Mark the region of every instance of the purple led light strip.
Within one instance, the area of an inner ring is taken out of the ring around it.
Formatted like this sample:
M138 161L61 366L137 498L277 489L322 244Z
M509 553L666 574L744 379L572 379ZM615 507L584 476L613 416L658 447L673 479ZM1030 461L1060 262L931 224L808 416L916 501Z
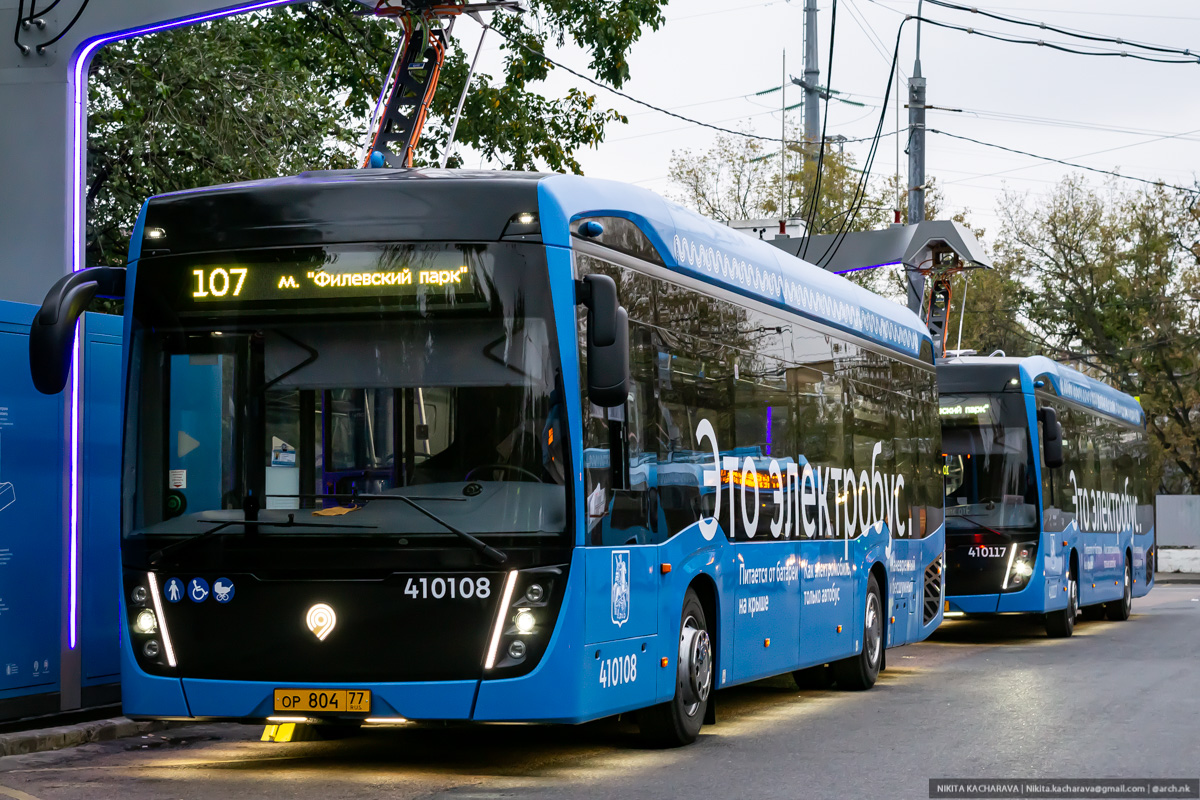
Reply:
M853 268L835 272L834 274L842 275L847 273L872 269L885 266L890 266L902 264L904 262L898 261L894 262L889 262L873 265Z
M99 48L113 42L240 14L292 3L298 0L261 0L255 2L232 6L219 10L102 35L85 41L76 50L69 68L72 120L69 163L71 190L71 271L83 269L83 254L82 247L85 210L82 206L82 185L85 179L85 141L87 104L87 88L86 73L91 58ZM77 554L79 511L78 507L80 444L79 385L80 351L77 325L72 364L71 402L70 511L69 596L70 600L68 639L70 649L75 649L77 641L77 596L79 571Z

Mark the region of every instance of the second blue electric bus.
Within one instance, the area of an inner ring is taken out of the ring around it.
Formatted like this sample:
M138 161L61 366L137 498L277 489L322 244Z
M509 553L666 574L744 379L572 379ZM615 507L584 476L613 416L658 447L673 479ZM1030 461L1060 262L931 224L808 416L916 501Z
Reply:
M1147 594L1154 584L1154 489L1150 484L1149 453L1142 409L1137 400L1071 368L1044 358L950 358L938 366L943 445L946 454L947 612L977 614L1014 612L1043 614L1051 636L1070 636L1080 613L1086 618L1128 619L1133 598Z
M816 668L849 689L869 688L884 665L884 649L927 637L942 619L942 453L931 342L921 322L904 309L771 247L626 185L559 175L382 169L323 173L155 197L142 208L127 269L92 268L67 277L51 291L31 334L32 365L38 387L54 392L66 379L75 316L95 293L125 297L125 412L122 520L124 713L141 718L380 724L419 720L579 722L638 709L643 732L661 744L689 743L712 712L712 691L775 674Z

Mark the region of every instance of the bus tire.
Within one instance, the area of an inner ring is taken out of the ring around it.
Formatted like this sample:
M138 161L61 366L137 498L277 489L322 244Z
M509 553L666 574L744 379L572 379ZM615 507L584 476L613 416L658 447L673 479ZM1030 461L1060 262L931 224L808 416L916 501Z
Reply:
M641 735L646 742L657 747L676 747L692 743L697 739L706 714L712 688L714 667L713 653L704 610L695 592L690 587L685 595L681 611L679 646L676 659L677 680L674 697L670 701L642 710L638 716Z
M838 687L844 690L858 691L870 689L877 680L882 662L884 639L883 609L880 590L876 579L873 575L869 577L864 617L863 644L861 652L854 656L831 663L831 670Z
M834 680L830 666L826 664L793 671L792 676L798 688L802 690L819 690L828 689L833 686Z
M1131 614L1132 600L1132 585L1131 566L1127 557L1125 566L1123 594L1121 600L1115 601L1105 604L1105 608L1108 618L1113 621L1123 621L1128 620Z
M1072 635L1075 625L1075 619L1078 612L1078 580L1073 566L1068 574L1068 602L1066 608L1058 611L1051 612L1046 615L1045 625L1048 636L1055 638L1066 638Z

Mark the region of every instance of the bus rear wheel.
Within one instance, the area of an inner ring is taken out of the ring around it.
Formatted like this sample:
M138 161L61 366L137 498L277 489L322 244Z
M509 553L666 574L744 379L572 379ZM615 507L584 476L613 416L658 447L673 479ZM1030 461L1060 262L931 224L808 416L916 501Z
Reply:
M869 578L865 609L862 651L858 655L832 663L831 670L838 687L844 690L859 691L869 689L875 684L882 664L882 657L884 646L884 628L881 595L877 581L873 575Z
M1128 559L1126 559L1123 594L1121 600L1105 604L1108 618L1113 621L1123 621L1128 620L1131 614L1132 598L1132 589L1131 566Z
M1068 575L1067 588L1068 600L1066 608L1059 611L1051 612L1046 615L1045 627L1049 636L1056 638L1066 638L1072 635L1075 625L1075 620L1078 613L1078 584L1076 575L1073 570Z
M643 710L639 714L639 725L642 736L651 745L659 747L676 747L692 743L697 739L707 711L713 681L714 661L711 641L703 608L695 592L689 588L685 595L681 615L675 694L672 700Z

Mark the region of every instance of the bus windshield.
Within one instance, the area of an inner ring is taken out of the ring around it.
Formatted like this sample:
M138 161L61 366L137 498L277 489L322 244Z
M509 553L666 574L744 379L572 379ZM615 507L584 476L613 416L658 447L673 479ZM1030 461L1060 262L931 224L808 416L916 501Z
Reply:
M137 267L125 463L136 475L125 484L125 538L153 539L147 553L180 539L243 536L300 547L334 536L389 537L393 543L463 548L463 532L497 546L561 545L566 532L563 394L544 256L535 245L446 245L332 246L144 259Z
M1023 395L964 395L946 394L940 397L944 449L948 462L945 486L947 531L1034 530L1038 523L1038 495Z

